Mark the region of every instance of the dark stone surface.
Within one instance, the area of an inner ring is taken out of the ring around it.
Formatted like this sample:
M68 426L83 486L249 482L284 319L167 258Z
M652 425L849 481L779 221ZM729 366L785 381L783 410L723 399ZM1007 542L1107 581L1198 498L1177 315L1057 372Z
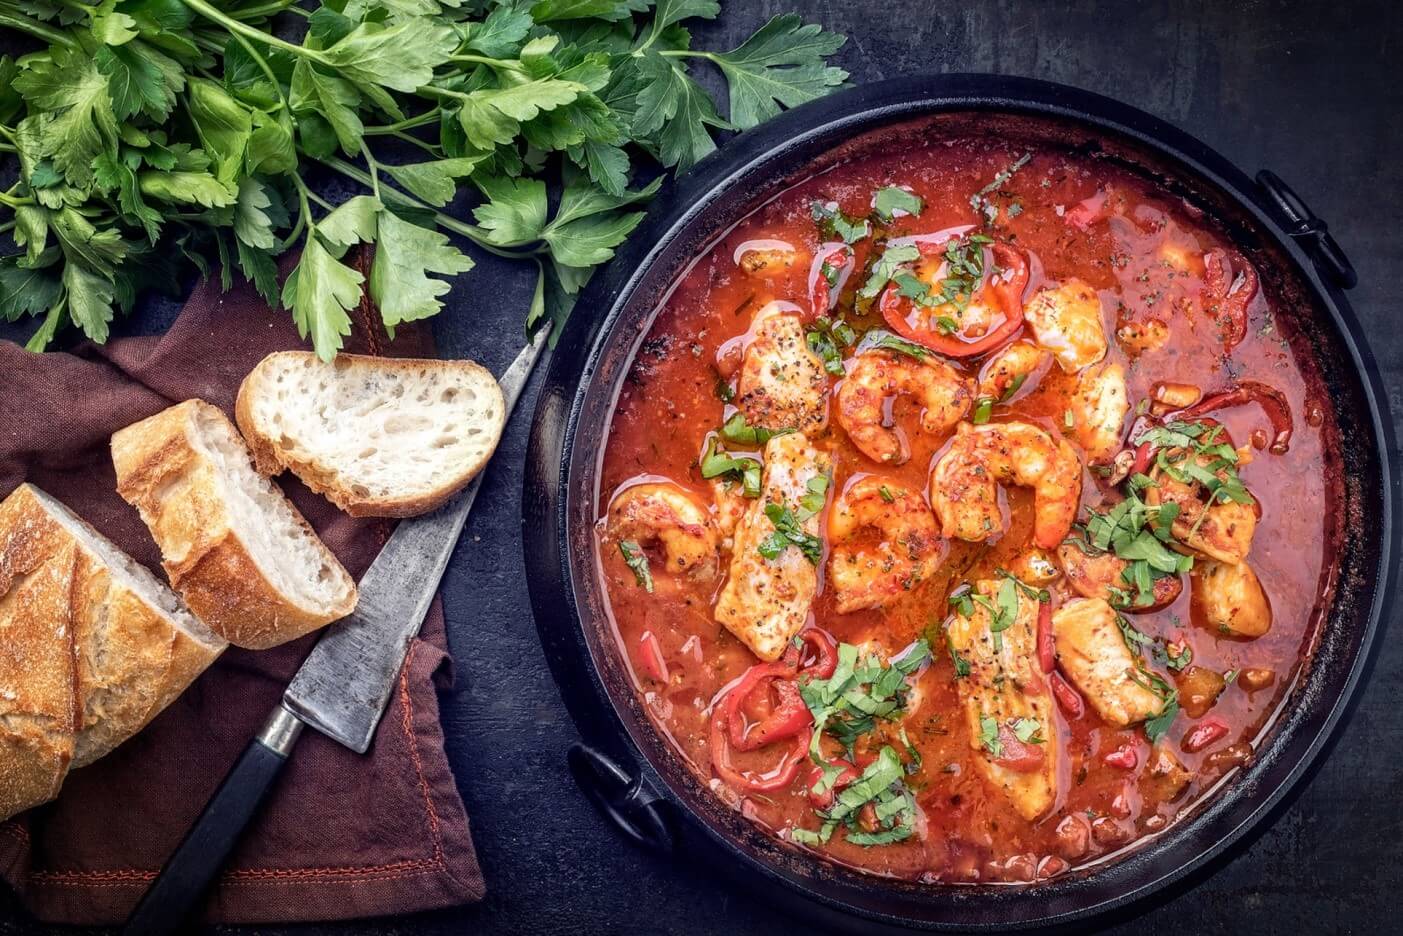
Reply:
M931 3L924 0L790 3L730 0L720 23L693 27L700 47L733 47L773 13L793 9L851 37L838 59L858 82L918 71L991 71L1057 80L1113 96L1167 119L1207 142L1249 172L1266 166L1280 173L1330 224L1361 274L1352 299L1372 341L1394 412L1403 412L1403 334L1389 321L1398 306L1387 277L1403 267L1403 247L1391 232L1400 203L1397 165L1403 160L1403 89L1394 64L1403 36L1403 8L1391 1L1335 4L1206 0ZM519 534L522 462L529 419L529 407L510 426L444 587L459 686L442 704L449 746L488 882L489 896L481 906L405 919L261 930L265 933L360 934L456 933L571 934L773 933L789 927L768 896L721 881L686 858L661 863L625 845L577 794L565 770L564 753L576 734L547 670L529 610ZM1302 793L1265 833L1202 881L1113 928L1123 933L1398 933L1401 836L1403 649L1383 638L1372 675L1337 746ZM437 327L444 353L472 356L500 371L519 347L520 321L533 285L532 272L482 255L479 268L459 285ZM34 934L46 929L17 919L11 898L0 896L0 934ZM146 331L159 325L160 309L134 325Z

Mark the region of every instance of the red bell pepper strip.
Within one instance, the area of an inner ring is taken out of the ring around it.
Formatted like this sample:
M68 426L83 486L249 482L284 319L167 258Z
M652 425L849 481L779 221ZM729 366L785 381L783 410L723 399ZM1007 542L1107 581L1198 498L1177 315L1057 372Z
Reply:
M1184 738L1181 743L1181 748L1187 753L1195 753L1202 750L1227 735L1229 731L1228 725L1219 718L1211 717L1196 725Z
M1037 655L1042 672L1046 674L1052 673L1055 667L1055 647L1051 621L1052 610L1050 602L1045 601L1040 603L1037 625L1036 640Z
M1154 446L1147 441L1139 444L1136 450L1135 458L1130 469L1130 476L1147 473L1154 454Z
M1069 684L1064 680L1060 673L1054 672L1048 676L1050 688L1055 699L1069 718L1077 719L1081 718L1085 711L1085 704L1079 693Z
M828 679L833 675L837 664L837 652L835 639L825 631L816 627L808 627L798 635L804 645L797 655L795 663L798 675L802 675L817 679ZM814 661L805 666L801 665L806 651L812 651Z
M888 326L900 336L948 357L971 357L995 350L1012 340L1023 325L1022 293L1029 279L1028 265L1022 254L1007 244L997 243L990 246L996 264L1012 273L997 280L987 279L975 294L989 293L1004 317L1002 322L986 334L969 342L957 334L945 334L933 328L912 324L909 318L913 310L911 300L902 296L895 284L888 283L879 299L879 308ZM917 244L923 255L944 252L945 243L921 242Z
M718 712L726 723L729 743L737 750L750 751L799 733L812 724L812 717L798 690L793 661L783 658L775 662L758 664L751 667L719 703ZM764 714L748 730L740 714L740 707L752 698L758 703L755 707ZM771 705L768 694L772 684L779 699L778 705Z
M1281 455L1287 453L1294 430L1294 425L1288 401L1280 391L1269 385L1254 381L1242 381L1228 389L1210 394L1192 406L1166 416L1166 420L1190 420L1210 411L1255 403L1260 405L1271 424L1274 435L1269 447L1273 454Z
M812 731L806 730L794 736L792 745L776 767L764 774L757 775L739 770L732 765L730 748L726 730L726 720L719 710L713 715L710 733L710 741L713 769L722 780L737 790L756 793L771 792L787 788L792 784L802 763L806 761Z
M1258 292L1259 278L1254 268L1240 253L1214 249L1204 254L1206 291L1211 301L1216 304L1217 318L1225 330L1224 337L1225 350L1230 351L1245 338L1247 329L1247 307ZM1240 284L1233 275L1234 265L1241 279Z
M833 287L824 271L825 265L834 271L834 279L838 280L844 270L852 265L855 259L855 253L849 245L838 245L823 253L816 259L811 276L811 310L814 317L827 316L833 306Z

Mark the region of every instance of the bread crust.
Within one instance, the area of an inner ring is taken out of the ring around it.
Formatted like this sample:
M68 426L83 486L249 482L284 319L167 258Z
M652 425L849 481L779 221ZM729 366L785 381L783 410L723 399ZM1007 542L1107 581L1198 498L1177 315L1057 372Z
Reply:
M0 819L52 799L68 773L107 754L146 725L219 656L225 645L212 636L192 634L113 573L105 560L59 520L34 487L25 484L0 503ZM84 531L96 539L101 536L83 523Z
M249 649L265 649L287 642L344 617L354 609L357 596L354 582L324 545L326 560L344 576L349 588L343 600L329 609L304 607L269 580L235 530L217 478L218 468L192 442L193 421L198 415L228 421L217 408L201 400L188 400L113 434L111 445L119 495L137 508L161 550L164 567L172 583L198 617L228 642ZM320 544L310 526L289 502L295 521Z
M425 514L440 506L474 479L486 466L495 452L506 423L506 407L499 386L490 371L475 362L463 360L389 358L343 353L337 355L337 367L374 369L384 372L435 370L466 372L492 387L498 395L497 420L485 430L491 433L492 443L478 459L464 463L460 470L447 477L433 490L427 493L392 497L365 497L346 487L336 471L317 458L303 457L279 444L276 438L258 422L254 412L254 401L258 394L267 391L267 375L280 360L317 361L314 353L301 351L283 351L270 354L254 368L241 384L235 408L235 419L254 457L257 470L270 477L289 470L308 487L353 517L407 518Z

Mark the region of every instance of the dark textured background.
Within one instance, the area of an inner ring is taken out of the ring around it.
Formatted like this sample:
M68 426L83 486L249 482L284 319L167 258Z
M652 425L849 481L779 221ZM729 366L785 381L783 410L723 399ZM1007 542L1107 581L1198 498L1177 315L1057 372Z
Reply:
M860 82L920 71L986 71L1038 77L1076 85L1135 104L1197 136L1248 171L1273 168L1328 221L1361 274L1352 298L1380 365L1391 407L1403 414L1403 332L1391 322L1398 306L1390 276L1403 267L1403 248L1395 234L1403 156L1403 87L1395 62L1403 44L1403 7L1395 1L1340 3L1227 0L931 3L927 0L784 2L729 0L719 23L693 26L698 47L733 47L774 13L794 10L851 38L836 60ZM577 735L547 670L529 610L519 534L522 468L532 395L504 439L444 587L459 687L442 702L448 745L488 881L489 897L477 907L404 919L272 930L309 935L431 933L580 934L776 933L790 924L761 893L738 889L681 858L667 864L625 846L578 795L564 767L564 752ZM1398 933L1403 854L1403 728L1403 649L1384 635L1370 679L1338 744L1300 796L1266 831L1197 885L1158 902L1112 931L1128 933ZM533 283L532 272L480 255L478 270L463 279L436 325L443 353L476 357L499 372L514 354ZM0 894L0 935L28 936L46 929L20 919L9 896ZM127 327L145 331L159 328L169 312L158 305Z

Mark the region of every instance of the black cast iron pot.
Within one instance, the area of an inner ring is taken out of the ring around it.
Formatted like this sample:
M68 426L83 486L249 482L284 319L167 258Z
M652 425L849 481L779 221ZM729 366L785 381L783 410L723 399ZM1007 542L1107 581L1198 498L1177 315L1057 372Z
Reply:
M1262 171L1255 182L1201 143L1146 113L1086 92L1035 80L956 74L905 78L868 85L805 105L738 137L664 192L615 260L586 289L552 359L533 425L525 485L525 546L529 585L540 635L559 687L586 743L571 751L571 768L584 791L630 840L659 851L675 849L763 886L768 901L783 899L848 927L986 930L1063 923L1125 906L1188 875L1228 849L1280 804L1324 750L1359 684L1394 582L1396 488L1392 426L1372 357L1342 292L1354 284L1354 272L1321 221L1273 175ZM1296 334L1295 352L1312 355L1338 415L1345 480L1338 580L1312 653L1252 765L1229 775L1190 815L1111 862L1036 885L927 885L877 878L815 859L775 840L715 798L651 725L635 693L608 615L594 553L598 471L615 395L667 289L712 238L813 168L851 154L855 138L877 146L884 128L915 120L919 132L1011 136L1070 149L1130 167L1215 216L1275 290L1283 331Z

